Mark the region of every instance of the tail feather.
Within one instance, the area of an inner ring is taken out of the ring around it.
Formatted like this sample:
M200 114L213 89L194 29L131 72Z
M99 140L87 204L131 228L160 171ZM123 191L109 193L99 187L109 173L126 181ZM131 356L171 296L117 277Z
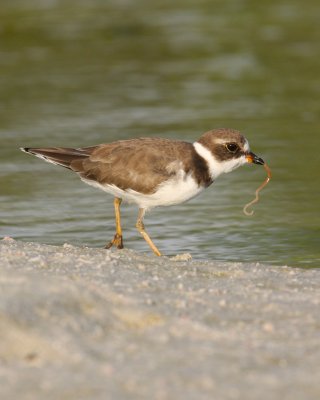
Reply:
M48 162L53 164L58 165L71 169L71 163L76 160L81 160L89 157L92 152L96 147L95 145L94 147L80 148L77 149L73 148L60 148L56 147L50 148L19 148L24 152L31 154Z

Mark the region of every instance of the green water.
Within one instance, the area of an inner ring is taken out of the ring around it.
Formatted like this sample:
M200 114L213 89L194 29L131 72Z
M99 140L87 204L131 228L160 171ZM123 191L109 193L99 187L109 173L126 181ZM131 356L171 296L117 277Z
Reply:
M42 162L18 151L20 146L83 146L138 136L160 136L193 141L204 132L215 127L230 127L241 130L249 139L252 150L267 161L273 171L273 179L263 193L252 218L242 214L242 206L252 199L255 190L265 177L265 171L260 166L247 166L221 178L204 193L188 203L173 207L156 209L146 217L146 225L157 246L167 255L190 251L196 258L238 261L248 261L308 267L320 267L319 213L320 83L320 4L318 0L294 1L222 1L194 0L170 2L161 0L111 1L10 1L2 0L0 10L0 225L0 235L54 244L70 243L100 247L113 235L114 228L112 198L82 183L68 171ZM134 206L124 206L123 213L125 245L140 251L150 251L134 227L137 211Z

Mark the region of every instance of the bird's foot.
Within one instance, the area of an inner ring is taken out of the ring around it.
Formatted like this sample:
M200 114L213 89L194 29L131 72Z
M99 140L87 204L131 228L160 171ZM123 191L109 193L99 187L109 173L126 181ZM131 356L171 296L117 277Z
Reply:
M123 237L117 233L114 236L114 237L110 242L106 244L105 249L109 249L113 246L115 246L119 249L123 249Z

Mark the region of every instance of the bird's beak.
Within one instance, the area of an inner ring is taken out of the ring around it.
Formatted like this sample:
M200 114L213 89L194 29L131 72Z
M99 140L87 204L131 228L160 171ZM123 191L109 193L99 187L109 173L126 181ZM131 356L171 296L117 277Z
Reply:
M252 152L248 152L246 155L246 158L248 163L252 163L262 165L264 165L264 160L253 153Z

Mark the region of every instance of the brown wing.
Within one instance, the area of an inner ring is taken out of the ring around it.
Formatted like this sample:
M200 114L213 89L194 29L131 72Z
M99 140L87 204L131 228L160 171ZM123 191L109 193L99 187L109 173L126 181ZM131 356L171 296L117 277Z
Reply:
M102 184L114 184L123 190L130 189L144 193L153 193L156 187L165 180L175 175L180 169L186 167L181 160L191 154L193 148L190 143L152 138L142 138L140 139L127 140L96 146L88 157L84 158L75 158L70 164L70 168L76 172L83 178L96 181Z
M182 168L187 173L191 173L198 184L206 187L212 183L207 164L195 151L191 143L157 138L142 138L138 139L126 140L84 148L22 148L22 150L52 163L71 169L85 179L96 181L102 184L113 184L124 190L131 189L147 194L153 193L159 184L167 179L176 175Z
M97 145L92 147L82 148L77 149L71 148L62 148L58 147L46 148L21 148L21 150L25 152L36 156L48 162L65 167L71 169L71 162L78 160L83 160L89 157L93 150L97 148Z

